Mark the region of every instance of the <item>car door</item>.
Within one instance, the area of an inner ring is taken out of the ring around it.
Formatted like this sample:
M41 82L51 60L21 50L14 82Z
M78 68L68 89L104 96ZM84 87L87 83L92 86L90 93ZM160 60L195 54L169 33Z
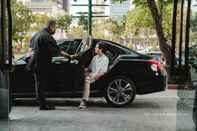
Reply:
M74 60L70 60L69 58L65 58L61 56L54 56L52 60L52 73L50 79L49 87L49 91L52 93L59 94L60 97L62 95L60 94L70 93L68 92L72 93L74 89L73 88L75 76L75 70L77 67L77 65L78 61ZM78 48L79 44L80 46L80 41L74 40L66 40L59 44L59 47L66 52L71 55L75 53Z
M93 45L88 49L85 50L87 51L83 53L86 53L85 57L81 59L84 59L85 58L87 62L86 63L85 67L89 67L88 66L92 59L95 54L96 56L95 52L95 48L98 42L99 43L101 41L105 44L106 50L105 55L108 57L109 61L109 65L111 65L112 64L114 59L118 56L119 52L116 47L112 46L112 44L103 40L97 40L97 39L93 41ZM95 91L96 91L100 89L101 87L100 88L98 83L97 85L97 81L93 84L90 85L95 87L90 90ZM79 90L84 89L79 87L81 89L77 89ZM87 60L88 58L88 62Z
M83 90L84 82L84 68L86 68L89 64L91 60L93 57L94 51L92 47L92 44L94 43L89 43L91 42L87 39L89 38L86 38L82 40L80 46L77 51L77 53L79 56L78 60L77 58L78 63L75 67L73 72L75 72L72 74L76 75L73 77L75 78L74 81L75 85L74 86L74 93L79 93ZM94 42L94 40L91 41Z
M13 93L15 95L24 95L24 94L28 96L31 95L31 96L35 94L34 78L32 73L26 70L25 67L27 62L26 60L26 56L23 57L13 62L14 67L13 71L10 72L10 88L11 86L10 90L12 94Z

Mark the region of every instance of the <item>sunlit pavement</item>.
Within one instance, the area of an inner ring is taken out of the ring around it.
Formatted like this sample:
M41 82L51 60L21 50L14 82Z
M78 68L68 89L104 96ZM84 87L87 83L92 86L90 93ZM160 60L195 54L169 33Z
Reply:
M10 123L10 130L13 131L73 131L194 131L194 125L192 119L192 115L193 99L194 91L186 91L168 90L164 92L141 96L137 96L135 100L132 104L127 107L123 108L113 108L109 106L101 99L94 99L88 104L89 108L85 110L81 111L77 108L79 101L78 99L72 100L73 99L59 100L57 101L53 99L49 99L57 104L56 110L50 111L40 111L37 106L35 106L35 102L29 101L20 101L14 106L10 115L11 122ZM32 104L33 106L26 106Z

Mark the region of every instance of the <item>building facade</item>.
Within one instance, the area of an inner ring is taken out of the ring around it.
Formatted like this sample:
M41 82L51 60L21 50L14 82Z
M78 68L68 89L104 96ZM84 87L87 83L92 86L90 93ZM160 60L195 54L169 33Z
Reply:
M119 21L123 19L124 15L126 15L127 12L133 8L131 2L131 0L127 0L127 1L120 3L113 3L111 0L110 7L110 16L111 18Z
M64 2L69 4L68 8L67 8L70 15L74 16L78 16L82 15L82 14L87 16L88 10L88 0L66 0L69 2ZM92 5L93 3L92 10L94 15L102 15L106 16L107 15L108 17L109 13L109 1L111 0L92 0Z
M54 2L47 0L17 0L23 3L25 5L31 10L32 10L33 13L46 14L49 16L55 16L53 17L65 14L65 11L63 9L62 4L58 3L59 2Z
M111 1L113 0L92 0L93 7L92 5L93 15L96 16L101 16L108 17L112 18L116 20L120 20L124 18L123 17L132 7L131 0L128 0L124 2L120 3L115 3ZM67 7L68 11L71 16L75 16L77 17L83 14L83 15L87 15L88 11L88 0L65 0L68 5Z

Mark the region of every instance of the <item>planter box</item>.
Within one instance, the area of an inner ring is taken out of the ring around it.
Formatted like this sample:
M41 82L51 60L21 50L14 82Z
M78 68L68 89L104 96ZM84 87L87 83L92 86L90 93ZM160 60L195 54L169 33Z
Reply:
M191 90L196 89L194 88L196 87L191 84L168 84L168 89L172 89L181 90Z

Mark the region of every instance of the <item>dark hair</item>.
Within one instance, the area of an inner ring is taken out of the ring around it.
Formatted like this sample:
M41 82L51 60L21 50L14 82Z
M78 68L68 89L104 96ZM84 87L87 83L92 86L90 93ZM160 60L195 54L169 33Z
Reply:
M47 24L47 28L49 28L51 26L55 26L56 25L56 21L51 19L49 20L48 20Z
M106 46L104 42L101 41L97 43L97 47L100 49L102 49L102 52L105 53L106 51Z

